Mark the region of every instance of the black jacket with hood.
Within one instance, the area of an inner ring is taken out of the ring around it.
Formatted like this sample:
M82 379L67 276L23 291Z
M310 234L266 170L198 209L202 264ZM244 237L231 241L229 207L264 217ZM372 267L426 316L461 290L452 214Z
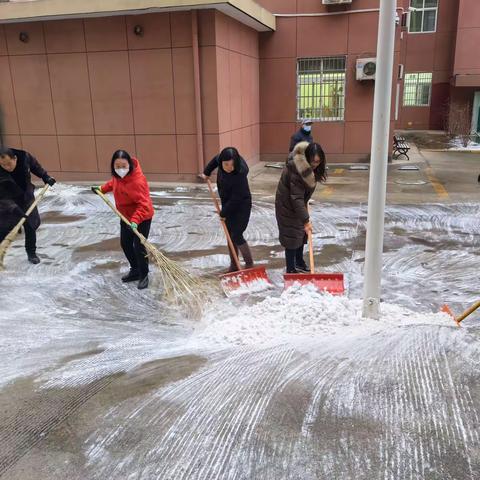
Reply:
M225 172L220 164L218 154L207 165L204 170L205 176L210 176L215 169L218 168L217 177L217 185L222 205L221 216L228 219L232 217L243 216L251 211L252 199L247 176L248 176L249 170L247 163L241 156L234 166L234 171L230 173Z
M10 173L0 167L0 228L3 230L9 230L18 222L24 213L35 200L34 191L35 187L32 182L31 177L31 173L40 178L46 183L49 178L48 174L39 163L34 156L29 153L22 150L11 149L12 153L17 157L17 162L15 170ZM36 230L40 225L40 216L36 207L29 216L27 220L29 226Z

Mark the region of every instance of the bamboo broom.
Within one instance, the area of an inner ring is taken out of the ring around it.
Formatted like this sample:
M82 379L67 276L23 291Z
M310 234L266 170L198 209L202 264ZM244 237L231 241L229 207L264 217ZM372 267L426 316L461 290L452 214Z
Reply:
M26 221L26 217L28 217L37 206L43 198L50 186L51 185L45 184L33 203L30 206L26 212L25 215L9 233L0 244L0 271L4 269L4 259L7 251L17 236L21 228Z
M186 271L177 263L169 259L142 235L138 230L134 229L134 232L144 246L158 270L164 289L163 293L166 300L170 303L184 307L195 315L201 313L207 292L207 288L206 284ZM115 207L101 190L97 189L96 192L120 219L130 227L131 222Z

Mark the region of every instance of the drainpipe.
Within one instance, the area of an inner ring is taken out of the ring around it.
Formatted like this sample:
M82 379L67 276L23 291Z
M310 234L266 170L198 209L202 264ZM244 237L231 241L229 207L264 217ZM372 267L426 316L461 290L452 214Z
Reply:
M381 282L384 230L384 218L386 198L388 151L391 108L392 80L394 57L395 33L395 18L396 0L381 0L380 6L379 27L377 46L377 67L375 84L371 160L369 187L366 246L363 300L363 317L378 319L381 294Z
M193 55L194 77L194 89L195 103L196 125L197 149L198 173L203 173L204 167L203 138L202 108L201 99L200 65L199 56L198 18L196 9L191 11L192 35L192 47Z

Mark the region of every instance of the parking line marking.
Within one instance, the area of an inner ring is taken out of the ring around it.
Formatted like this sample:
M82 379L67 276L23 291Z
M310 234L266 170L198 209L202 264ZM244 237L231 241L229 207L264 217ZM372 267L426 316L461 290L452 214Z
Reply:
M333 174L342 174L344 171L344 169L342 168L336 168L333 172Z
M440 181L434 174L433 170L430 166L426 169L426 173L429 180L437 194L440 198L448 198L449 196L448 192L445 187Z
M325 188L320 192L320 196L324 197L328 197L332 195L334 191L334 188L329 186L325 186Z

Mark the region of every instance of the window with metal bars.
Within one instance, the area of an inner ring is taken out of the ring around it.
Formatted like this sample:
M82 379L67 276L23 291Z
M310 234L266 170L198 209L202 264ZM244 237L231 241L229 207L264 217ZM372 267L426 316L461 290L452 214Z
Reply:
M308 58L298 59L297 64L297 119L310 118L317 121L340 121L344 120L345 105L345 85L346 57L342 56L340 57L330 57Z
M410 5L414 10L410 12L410 19L409 32L412 33L436 32L436 28L438 8L438 0L410 0Z
M429 106L431 98L432 73L409 73L405 74L403 104L405 106Z

